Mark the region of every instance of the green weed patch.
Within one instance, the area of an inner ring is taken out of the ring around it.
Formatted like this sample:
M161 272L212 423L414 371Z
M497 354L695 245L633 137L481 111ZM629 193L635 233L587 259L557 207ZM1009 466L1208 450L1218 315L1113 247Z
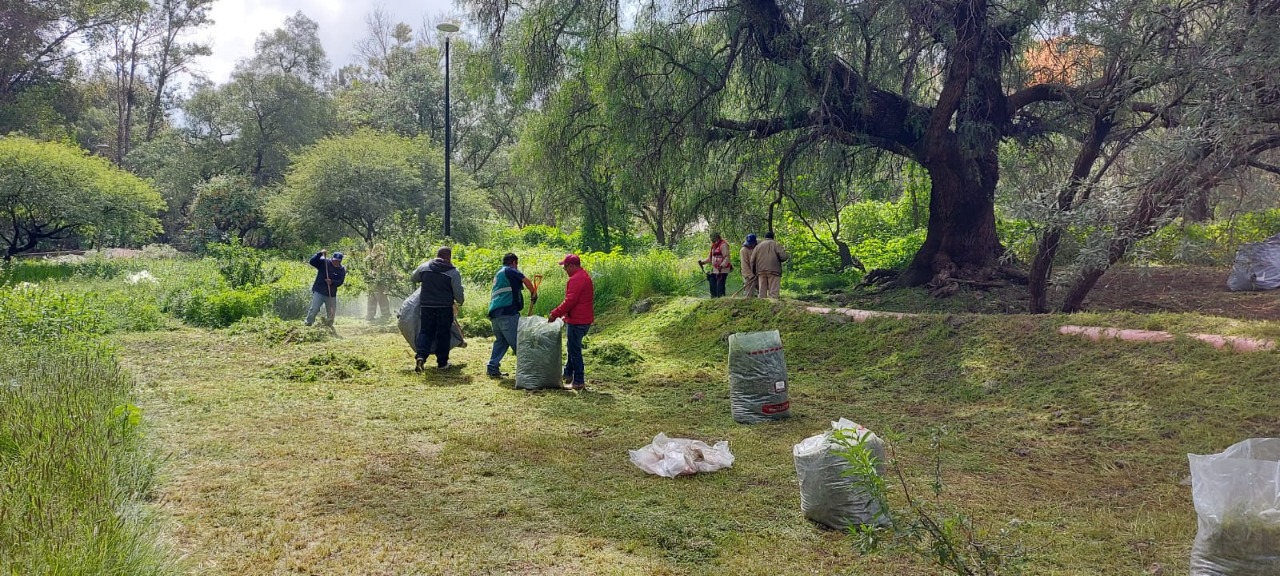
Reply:
M227 334L239 336L252 336L270 345L294 344L324 342L332 338L333 332L326 328L318 326L306 326L295 322L291 322L268 316L255 316L241 319L226 329Z

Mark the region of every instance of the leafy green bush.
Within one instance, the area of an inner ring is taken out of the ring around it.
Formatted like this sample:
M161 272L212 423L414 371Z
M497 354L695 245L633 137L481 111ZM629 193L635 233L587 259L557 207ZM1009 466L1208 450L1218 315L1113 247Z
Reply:
M158 290L143 286L112 289L95 295L100 307L106 314L106 320L110 331L141 332L157 330L165 325L164 315L158 301Z
M219 272L228 285L233 288L255 287L270 284L280 279L282 274L276 270L274 266L268 266L264 253L251 247L245 246L234 236L228 243L211 244L208 249L208 253L217 263Z
M118 258L110 257L98 251L90 251L74 263L75 272L77 276L88 279L113 279L129 272L135 271L138 264L127 258Z
M0 564L14 574L44 574L161 575L178 573L160 542L156 523L144 505L154 488L157 460L142 448L142 413L130 398L132 383L107 351L96 345L67 346L65 341L59 345L4 349L0 356L0 480Z
M261 315L271 303L271 287L259 286L254 288L239 290L224 288L205 288L195 287L170 293L166 298L165 311L191 325L209 328L220 328L228 326L243 318Z
M273 284L269 289L268 298L270 303L269 308L278 318L286 320L298 320L304 318L310 304L310 291L301 287L291 287L280 284Z

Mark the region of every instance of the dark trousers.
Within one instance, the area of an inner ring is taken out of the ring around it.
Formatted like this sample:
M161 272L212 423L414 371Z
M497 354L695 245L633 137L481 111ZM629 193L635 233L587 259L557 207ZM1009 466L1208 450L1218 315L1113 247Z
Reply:
M723 297L726 295L726 282L728 274L726 273L709 273L707 275L710 287L710 295L712 298Z
M578 386L585 384L584 365L582 350L582 342L592 325L580 325L568 324L567 329L567 360L563 372L564 379L571 381L573 385Z
M438 308L430 308L422 307L420 311L420 328L415 340L416 358L424 359L431 353L436 353L437 365L442 367L448 363L453 316L452 307Z

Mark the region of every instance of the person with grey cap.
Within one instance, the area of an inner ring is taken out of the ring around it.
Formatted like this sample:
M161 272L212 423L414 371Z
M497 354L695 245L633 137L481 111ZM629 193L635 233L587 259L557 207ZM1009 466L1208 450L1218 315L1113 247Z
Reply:
M327 325L332 326L336 317L337 305L337 290L344 282L347 271L342 264L344 257L343 252L334 252L332 258L326 258L327 250L323 249L311 257L309 264L317 269L317 274L312 286L312 298L305 321L306 326L312 326L322 304L326 307Z

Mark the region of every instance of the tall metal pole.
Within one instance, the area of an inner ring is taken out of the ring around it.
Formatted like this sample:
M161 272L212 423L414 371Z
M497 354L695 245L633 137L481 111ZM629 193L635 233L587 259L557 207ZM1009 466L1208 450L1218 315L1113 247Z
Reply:
M445 154L444 177L444 236L447 238L451 236L451 176L450 172L452 139L451 134L450 101L450 37L446 34L445 41L445 90L444 95L445 109Z

